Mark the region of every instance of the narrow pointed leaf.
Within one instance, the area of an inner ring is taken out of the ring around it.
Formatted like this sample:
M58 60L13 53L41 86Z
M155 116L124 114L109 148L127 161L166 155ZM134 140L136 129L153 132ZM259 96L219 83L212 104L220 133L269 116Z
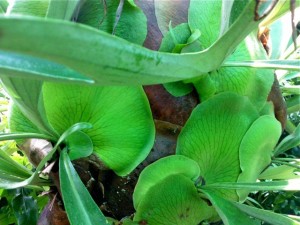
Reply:
M97 224L102 225L109 224L99 208L90 195L88 191L80 179L73 166L69 158L66 150L62 150L59 161L59 169L61 190L65 208L69 219L71 224L74 225L82 224L89 225L93 225Z
M225 225L239 225L243 224L252 225L257 225L261 224L260 221L254 219L239 210L234 204L234 202L224 199L219 196L215 192L206 190L202 191L207 195L209 199L212 203L216 209L221 218Z
M46 17L50 18L66 20L70 20L74 14L81 0L59 0L61 1L55 0L50 0L50 1Z
M209 184L205 186L200 187L206 189L217 189L221 188L228 189L246 189L250 191L277 191L281 190L292 191L299 191L300 179L289 179L291 180L273 181L266 182L246 183L228 183L230 182L219 183Z
M10 140L23 139L35 138L40 139L48 139L53 140L54 138L50 136L38 133L5 133L0 135L0 141Z
M0 179L0 188L7 189L13 189L33 184L42 185L43 181L39 177L39 173L46 163L48 161L52 158L53 154L57 151L57 149L62 142L69 136L73 133L79 131L83 129L87 129L91 128L91 124L87 123L76 123L78 124L74 124L70 127L61 135L56 144L48 154L48 155L44 157L37 167L35 171L31 176L26 179L11 180L5 179ZM46 181L46 185L48 185Z
M273 69L292 70L299 71L300 69L300 61L298 60L255 60L251 61L227 61L221 66L224 67L251 67L256 68Z
M44 113L44 108L41 93L43 82L39 80L28 80L25 78L14 78L4 77L1 79L7 92L10 96L16 106L19 108L17 113L23 117L25 116L26 120L30 121L30 132L36 132L36 130L51 135L56 136L56 135L51 128L48 123ZM19 130L15 130L11 130L14 132Z
M254 21L254 15L255 1L252 0L244 9L239 18L221 38L207 50L193 54L188 54L178 55L155 52L129 43L125 41L88 27L68 22L53 20L47 20L29 17L0 17L0 29L1 33L0 42L0 49L5 50L28 54L32 56L44 58L63 65L77 71L101 84L147 84L171 82L200 76L202 74L214 70L220 66L224 60L251 31L257 27L259 21ZM93 45L93 51L85 51L91 47ZM22 36L22 39L17 38Z
M274 151L274 155L276 156L298 145L300 145L300 125L298 125L294 132L283 139L278 145L275 149Z
M26 77L26 79L41 79L45 81L61 81L72 82L91 83L95 83L91 79L84 76L75 71L55 63L45 60L38 58L16 54L11 53L3 51L0 51L0 72L2 77L17 77L22 78Z
M248 206L244 204L237 203L233 203L238 209L252 217L257 218L266 222L273 225L300 225L300 222L299 222L288 217L288 216L276 213L266 210L264 210Z

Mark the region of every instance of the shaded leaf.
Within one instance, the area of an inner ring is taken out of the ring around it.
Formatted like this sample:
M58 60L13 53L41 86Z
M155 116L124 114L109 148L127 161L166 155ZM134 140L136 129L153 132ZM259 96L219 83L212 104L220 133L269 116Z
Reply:
M97 205L92 198L76 172L69 158L66 150L63 150L60 155L59 164L59 170L61 190L64 203L69 220L72 225L84 224L89 225L100 224L102 225L109 224Z
M91 0L85 1L80 9L79 14L77 18L77 22L85 24L104 31L108 33L112 34L116 19L117 9L120 1L106 0L105 2L97 0ZM131 4L129 1L125 0L122 10L120 18L115 28L115 35L133 43L137 44L142 45L146 37L147 31L147 24L146 18L142 11L135 5Z
M244 136L240 145L239 152L241 172L237 181L238 182L255 182L259 175L271 162L272 152L278 141L281 134L281 127L280 123L276 120L274 116L264 115L255 120ZM247 190L238 190L238 193L240 201L244 201L248 194Z
M285 137L278 145L275 149L274 151L274 155L276 156L298 145L300 145L300 125L298 125L294 132L291 134Z
M298 221L292 219L285 215L280 214L269 211L256 208L248 206L243 204L237 203L233 203L238 209L247 214L255 218L257 218L273 225L300 225L300 222L296 222Z
M22 192L13 198L11 203L14 211L14 213L17 219L18 225L20 225L37 224L38 214L38 208L36 200L31 196L25 196Z
M209 199L212 203L216 209L221 218L225 225L239 225L243 224L252 225L257 225L261 224L260 221L256 220L252 218L246 214L241 212L234 204L234 202L222 198L212 191L204 190L203 192L207 195Z
M214 84L216 89L216 93L227 91L234 92L243 95L248 96L250 100L257 108L259 110L264 106L268 95L271 89L274 79L273 70L239 67L222 67L215 72L210 74L211 79ZM247 37L238 47L235 52L227 59L233 61L255 59L262 59L266 58L266 54L257 40L256 36L253 34ZM253 91L254 87L257 91Z
M88 135L83 132L79 131L78 132L71 134L66 140L68 146L69 156L71 160L73 160L81 158L86 157L92 154L93 150L93 145L92 141Z
M189 5L189 1L187 0L175 1L168 1L154 0L154 4L155 14L158 26L160 30L164 37L168 33L169 29L169 26L170 22L175 26L179 25L179 24L187 22L187 14Z
M42 160L37 167L34 173L29 177L27 176L25 180L25 178L16 180L14 179L0 179L0 188L7 189L13 189L25 186L32 185L48 185L48 182L43 180L39 178L39 173L47 162L51 159L54 154L61 143L69 136L73 133L81 130L91 128L91 125L88 123L76 123L78 124L74 124L67 129L65 131L60 137L55 145L49 153Z
M50 123L57 132L61 134L65 129L73 124L80 122L86 122L91 123L94 127L84 132L89 136L93 143L93 150L107 166L114 170L119 175L125 175L134 169L141 161L145 159L152 147L154 140L154 125L148 101L141 87L91 87L46 83L43 89L44 99L47 117ZM53 93L56 93L56 98L52 98Z

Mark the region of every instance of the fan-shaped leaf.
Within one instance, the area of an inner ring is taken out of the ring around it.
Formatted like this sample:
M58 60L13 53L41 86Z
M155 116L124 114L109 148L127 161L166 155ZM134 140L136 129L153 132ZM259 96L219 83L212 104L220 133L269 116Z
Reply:
M80 122L90 122L94 127L84 132L89 136L93 143L93 150L107 166L114 170L118 175L125 175L134 169L148 154L154 142L154 125L147 99L141 87L92 87L46 83L43 88L46 115L50 123L58 133L62 133L65 129L73 124ZM54 92L56 97L52 98Z

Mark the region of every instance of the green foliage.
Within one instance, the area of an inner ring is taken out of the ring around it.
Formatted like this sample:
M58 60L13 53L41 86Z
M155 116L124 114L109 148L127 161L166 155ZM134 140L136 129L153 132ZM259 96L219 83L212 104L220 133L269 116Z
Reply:
M36 224L39 209L35 198L20 188L25 186L40 190L51 182L41 172L47 164L59 161L60 187L65 208L71 224L115 224L114 219L106 219L75 171L71 161L95 154L104 165L120 176L128 175L146 158L154 144L154 125L149 104L141 85L164 84L166 89L176 96L185 95L196 89L202 102L195 108L179 136L175 155L160 159L146 167L141 173L133 194L135 213L133 220L125 219L123 224L194 224L215 222L221 218L225 224L252 224L271 223L276 225L299 224L299 218L293 218L242 204L251 191L299 191L299 159L278 157L299 144L299 128L290 122L288 126L289 135L276 146L281 133L280 123L275 119L273 105L266 102L274 79L272 68L276 70L289 113L295 113L299 107L299 57L293 51L293 47L299 47L299 37L294 44L292 35L273 37L276 32L284 33L294 30L285 25L288 1L190 1L186 23L178 24L175 3L171 2L167 10L165 1L154 1L158 26L164 37L158 53L141 47L146 37L147 27L146 17L133 1L93 0L81 1L57 0L31 1L17 0L8 6L4 1L0 1L0 12L7 15L0 17L0 76L5 89L14 103L10 112L10 133L0 134L0 140L5 141L0 150L0 188L15 189L14 196L9 196L0 209L0 222L24 224ZM9 150L12 139L22 143L31 138L38 138L50 141L54 146L33 171L10 156L17 149ZM278 192L274 206L278 212L299 213L297 192L282 198L284 192ZM271 26L271 41L274 46L269 59L256 37L258 25ZM287 210L281 199L286 199L292 206ZM1 130L8 131L5 123Z
M132 171L148 154L153 144L154 138L154 126L146 97L141 88L135 87L84 87L50 83L45 83L43 89L43 94L46 114L49 122L56 132L60 134L68 127L75 123L82 122L88 122L92 124L94 128L85 131L93 143L93 152L97 154L106 165L120 175L125 175ZM52 98L53 93L56 93L56 98Z
M104 225L108 223L104 216L100 210L91 197L89 193L76 172L71 162L66 149L61 152L61 155L59 161L60 170L59 174L63 200L64 200L66 211L71 224L85 224L90 225L99 224Z

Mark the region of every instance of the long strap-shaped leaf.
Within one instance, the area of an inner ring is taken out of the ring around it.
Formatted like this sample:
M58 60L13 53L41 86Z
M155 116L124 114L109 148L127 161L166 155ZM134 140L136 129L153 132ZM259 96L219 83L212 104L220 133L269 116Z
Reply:
M299 179L295 179L276 181L265 182L247 183L242 183L230 182L218 183L210 184L200 187L200 189L245 189L255 191L277 191L282 190L293 191L297 191L299 190L300 182L300 177Z
M57 81L62 80L66 80L69 82L76 82L93 83L93 80L80 74L79 73L61 65L45 60L37 58L16 54L11 53L3 51L0 51L0 69L1 73L0 76L7 75L14 77L24 78L25 75L28 80L28 78L35 79L42 79L45 81L50 80L48 81L55 80Z
M67 20L70 20L74 14L81 0L61 0L59 1L55 0L51 0L49 4L48 12L47 13L47 17L52 18Z
M65 208L70 222L73 225L97 225L95 224L104 225L109 224L97 205L92 198L84 185L80 179L73 166L68 155L67 150L62 150L59 161L59 170L61 190Z
M253 60L251 61L228 61L223 64L222 67L251 67L258 68L273 69L290 70L294 70L299 71L300 69L300 61L298 60Z
M87 129L91 128L91 124L82 122L83 123L79 123L75 124L65 131L61 136L51 151L42 160L37 167L35 172L28 178L27 179L20 182L18 181L4 180L0 180L0 188L7 189L13 189L25 186L32 184L32 185L36 185L40 183L41 181L39 178L39 173L42 169L48 160L49 161L52 157L53 155L56 151L61 143L70 135L74 133L83 129Z
M75 70L82 74L91 78L100 84L110 85L117 84L142 84L163 83L196 77L218 68L224 60L250 32L258 26L259 21L254 21L255 0L251 0L247 5L237 20L223 36L208 49L201 52L181 55L151 51L90 27L68 22L56 20L48 20L31 17L0 17L0 28L1 34L0 49L21 53L44 58L66 66Z
M300 225L300 222L298 222L295 220L284 215L275 213L270 211L260 209L248 206L244 204L238 203L231 203L233 204L240 210L253 217L264 221L274 225Z

